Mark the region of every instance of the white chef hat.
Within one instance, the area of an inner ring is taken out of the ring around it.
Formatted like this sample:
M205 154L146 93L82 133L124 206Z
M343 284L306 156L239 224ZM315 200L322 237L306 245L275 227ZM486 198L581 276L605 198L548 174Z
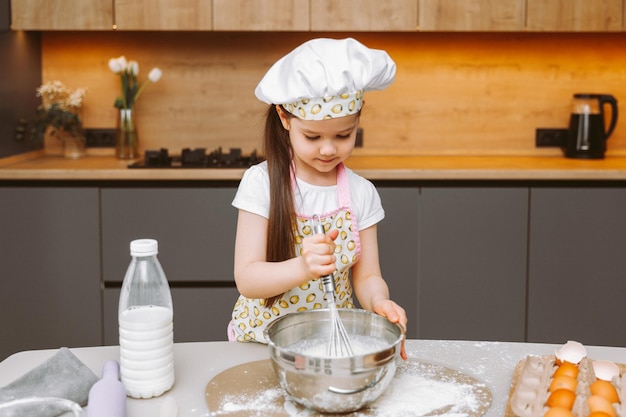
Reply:
M323 38L317 38L304 43L276 62L265 75L256 88L255 93L258 99L269 104L280 104L297 117L308 120L320 120L345 116L356 113L361 109L363 92L373 90L383 90L394 81L396 65L385 51L368 48L354 39L350 38L339 40Z

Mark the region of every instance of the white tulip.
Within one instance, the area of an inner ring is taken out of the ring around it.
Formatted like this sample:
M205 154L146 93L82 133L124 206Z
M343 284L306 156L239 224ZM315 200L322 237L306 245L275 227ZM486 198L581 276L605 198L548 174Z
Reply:
M138 62L133 60L134 61L129 61L128 64L127 69L130 74L137 76L139 73L139 66Z
M113 73L117 74L123 71L125 71L126 67L126 65L124 57L119 57L121 58L111 58L108 63L110 69ZM124 62L123 62L119 59L124 59Z
M155 83L160 80L161 76L162 76L162 72L159 68L155 67L149 72L148 76L149 80L153 83Z
M139 72L139 66L138 62L133 60L127 61L124 56L109 59L109 69L120 76L122 83L122 95L115 100L114 106L120 109L133 108L138 98L148 85L159 81L162 75L162 71L158 68L152 68L148 75L148 79L140 84L137 83L137 76Z
M117 58L120 66L125 69L127 66L127 61L125 57L126 56L121 56Z

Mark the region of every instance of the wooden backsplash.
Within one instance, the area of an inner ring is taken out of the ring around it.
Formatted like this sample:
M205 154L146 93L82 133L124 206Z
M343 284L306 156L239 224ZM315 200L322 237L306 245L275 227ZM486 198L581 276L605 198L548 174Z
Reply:
M364 129L364 153L553 155L561 153L558 149L534 147L535 128L540 127L567 127L572 94L576 92L610 93L616 96L623 110L626 98L626 34L450 33L327 33L111 32L44 32L42 46L43 81L60 80L72 87L86 87L88 91L84 112L85 127L115 127L117 110L112 106L120 88L119 79L108 69L108 59L122 55L139 62L141 80L154 65L163 69L163 78L144 92L136 106L141 146L145 149L166 147L175 151L185 147L240 147L247 151L260 147L260 135L266 105L255 98L253 89L271 64L300 43L317 36L341 37L352 36L371 47L385 49L398 64L396 82L385 91L367 93L361 125ZM608 144L608 155L626 155L626 112L620 110L622 118Z

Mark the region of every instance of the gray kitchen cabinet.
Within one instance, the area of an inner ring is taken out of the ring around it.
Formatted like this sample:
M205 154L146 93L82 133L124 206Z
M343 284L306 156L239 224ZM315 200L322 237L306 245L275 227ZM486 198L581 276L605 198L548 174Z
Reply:
M415 182L381 181L376 183L387 216L378 226L380 264L393 299L406 309L409 321L407 332L409 338L488 340L561 343L572 338L586 344L626 346L626 314L623 300L626 290L626 189L620 184L575 186L568 183L554 185L436 184ZM232 181L203 183L131 183L93 186L46 184L7 184L0 187L0 327L9 335L0 345L0 358L20 350L117 343L117 309L120 286L130 260L129 245L132 239L148 237L159 240L159 258L170 281L175 307L175 341L186 342L227 339L225 329L238 294L232 275L237 211L230 206L238 184Z
M417 211L419 231L419 239L417 243L418 273L418 337L430 339L449 339L523 341L525 336L526 268L528 201L528 189L524 187L469 187L422 187Z
M0 344L0 359L18 351L34 349L100 345L102 341L100 296L100 246L98 217L99 205L98 189L89 187L21 186L1 186L0 192L0 327L4 335Z
M119 289L130 260L129 245L131 240L139 238L153 238L159 241L159 259L170 284L174 305L175 342L226 340L226 327L230 319L230 314L238 295L233 276L234 246L237 212L231 205L237 185L223 187L205 184L201 186L101 188L102 253L105 291L104 302L104 322L105 344L118 344L117 319L117 309L119 298Z
M235 287L213 288L179 288L175 287L171 289L174 309L174 342L227 341L227 327L230 320L233 307L238 296L238 292ZM120 288L107 288L104 292L104 345L115 345L119 344L118 321L118 308Z
M418 262L416 254L418 235L418 218L416 214L418 201L419 190L416 186L377 186L385 212L385 219L377 225L379 245L379 256L382 273L389 287L391 298L405 309L408 317L407 330L407 337L412 338L418 337L418 323L417 319L418 303L418 285L417 272Z
M626 204L626 190L622 187L536 187L531 189L531 207L529 265L528 341L562 343L571 339L585 344L626 346Z
M237 210L230 205L236 191L236 186L203 186L189 187L178 186L174 187L147 187L101 188L101 202L103 277L105 283L121 283L130 261L129 247L130 241L140 238L153 238L159 241L159 259L170 282L194 283L207 282L219 283L234 282L233 271L234 247L237 214Z

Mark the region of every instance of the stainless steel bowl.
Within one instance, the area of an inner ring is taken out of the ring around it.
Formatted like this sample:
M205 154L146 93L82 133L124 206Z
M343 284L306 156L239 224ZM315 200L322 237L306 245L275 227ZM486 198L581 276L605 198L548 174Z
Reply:
M357 410L376 400L389 385L396 371L396 361L399 356L402 337L402 331L399 325L390 322L385 318L370 312L358 309L339 309L339 315L348 334L353 337L360 335L376 337L381 340L381 347L373 351L348 357L334 357L312 356L292 351L290 347L295 343L304 339L319 340L323 343L327 343L330 326L330 312L326 309L301 311L277 319L268 326L265 333L269 345L271 361L281 386L295 401L306 407L327 413L345 413Z

